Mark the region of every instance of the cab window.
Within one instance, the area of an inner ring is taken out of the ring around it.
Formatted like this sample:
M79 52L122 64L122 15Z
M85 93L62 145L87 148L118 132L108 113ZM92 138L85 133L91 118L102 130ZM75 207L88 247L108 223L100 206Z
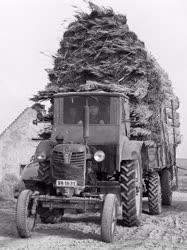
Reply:
M103 96L99 95L100 96L92 95L94 96L88 95L90 96L71 96L60 98L56 98L55 105L56 123L59 124L79 124L83 123L83 113L84 107L88 102L89 110L89 122L91 125L94 124L116 124L117 118L117 108L118 98L114 97L107 96Z

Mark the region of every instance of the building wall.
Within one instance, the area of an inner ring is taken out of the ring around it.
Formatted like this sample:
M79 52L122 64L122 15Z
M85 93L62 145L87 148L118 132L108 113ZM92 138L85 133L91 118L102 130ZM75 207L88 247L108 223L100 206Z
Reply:
M13 174L19 177L20 171L20 165L29 163L31 157L34 153L37 145L38 145L39 141L33 141L32 138L34 137L36 138L39 131L43 126L42 124L37 125L37 126L33 124L33 120L36 119L36 111L31 108L26 108L18 117L0 136L0 180L7 174Z

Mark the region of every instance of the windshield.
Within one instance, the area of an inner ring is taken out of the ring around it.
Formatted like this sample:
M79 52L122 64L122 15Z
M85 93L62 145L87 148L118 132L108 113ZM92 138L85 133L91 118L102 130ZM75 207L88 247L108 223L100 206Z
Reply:
M92 124L110 124L110 113L111 97L101 96L73 96L69 97L64 97L64 102L63 123L66 124L82 124L83 120L83 108L86 104L86 99L88 100L89 112L89 123Z

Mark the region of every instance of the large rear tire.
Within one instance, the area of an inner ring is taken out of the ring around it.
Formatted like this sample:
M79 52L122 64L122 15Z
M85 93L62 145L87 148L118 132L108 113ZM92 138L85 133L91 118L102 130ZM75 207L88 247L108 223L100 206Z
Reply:
M101 237L103 241L108 243L113 242L116 227L117 217L118 205L117 198L115 194L107 194L105 197L104 203L101 220Z
M172 182L171 177L171 173L168 169L164 169L161 173L161 183L162 199L162 204L167 206L171 206L172 202L172 191L171 186Z
M16 208L16 225L19 236L23 238L27 238L31 237L31 234L34 228L35 224L36 215L31 213L33 202L32 198L31 200L32 191L26 189L21 192L18 198Z
M152 215L158 215L160 214L162 209L161 200L161 187L159 174L157 172L153 172L149 174L148 187L148 199L149 213Z
M130 227L133 226L137 226L140 224L140 220L142 211L142 174L140 161L138 159L136 160L132 160L124 161L121 167L121 194L122 208L123 224Z

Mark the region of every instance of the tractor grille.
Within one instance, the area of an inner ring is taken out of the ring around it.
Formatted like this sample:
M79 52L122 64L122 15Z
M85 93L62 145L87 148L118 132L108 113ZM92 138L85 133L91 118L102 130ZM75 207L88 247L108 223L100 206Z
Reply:
M58 179L71 180L77 180L78 185L80 186L84 186L85 184L85 152L75 152L69 153L69 164L66 163L64 153L59 151L54 150L52 156L52 175L54 180Z
M70 157L71 157L70 162L70 164L78 166L84 165L85 157L85 153L83 152L73 152ZM53 162L56 163L64 163L64 154L61 152L57 151L53 151Z

